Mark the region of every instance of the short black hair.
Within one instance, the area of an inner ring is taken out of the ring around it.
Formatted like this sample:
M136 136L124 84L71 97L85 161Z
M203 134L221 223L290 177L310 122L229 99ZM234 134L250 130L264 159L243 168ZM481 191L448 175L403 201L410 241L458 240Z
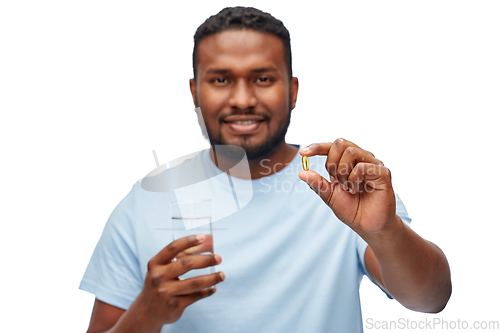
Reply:
M289 32L282 22L274 17L270 14L252 7L239 7L228 7L223 9L217 14L210 17L202 24L198 28L194 36L193 63L193 68L194 78L196 81L196 60L199 43L207 36L230 29L242 29L246 28L268 33L272 34L280 38L283 44L285 62L288 68L289 79L292 79L292 68L291 49L290 36Z

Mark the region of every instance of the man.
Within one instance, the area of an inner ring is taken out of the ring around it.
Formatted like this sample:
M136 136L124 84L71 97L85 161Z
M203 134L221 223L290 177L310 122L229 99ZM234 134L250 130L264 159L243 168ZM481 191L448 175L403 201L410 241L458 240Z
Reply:
M225 8L202 24L196 32L193 56L194 78L189 81L194 103L201 111L212 150L183 163L182 170L198 170L202 173L229 172L234 181L251 184L253 197L246 206L214 224L229 230L215 237L217 255L176 256L207 241L206 236L180 238L165 246L167 236L154 233L151 226L167 217L161 202L172 201L172 192L162 195L145 191L137 184L110 216L80 287L95 294L96 299L88 332L323 332L362 332L359 296L359 284L364 273L388 294L409 309L425 312L439 312L444 308L451 294L450 272L446 258L438 247L420 237L407 226L410 220L399 198L394 194L389 170L371 153L344 139L338 139L331 143L317 143L301 149L285 142L285 135L298 94L298 79L292 76L290 38L283 24L270 15L252 8ZM231 167L236 164L233 150L218 150L213 148L225 145L239 146L246 151L251 179ZM179 276L196 269L216 265L220 268L216 273L179 280ZM315 170L299 171L301 155L310 157ZM288 190L277 188L276 184L289 184Z

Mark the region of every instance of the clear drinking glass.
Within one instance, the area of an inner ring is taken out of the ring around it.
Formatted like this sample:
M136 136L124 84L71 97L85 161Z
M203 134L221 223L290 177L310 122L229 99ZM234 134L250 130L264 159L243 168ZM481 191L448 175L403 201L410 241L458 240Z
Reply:
M189 249L183 252L188 255L209 254L214 254L213 240L212 219L212 211L211 200L194 200L190 201L171 202L171 225L173 240L192 235L204 234L206 238L205 242L198 246ZM214 265L208 268L192 270L181 276L182 279L202 275L211 274L215 272Z

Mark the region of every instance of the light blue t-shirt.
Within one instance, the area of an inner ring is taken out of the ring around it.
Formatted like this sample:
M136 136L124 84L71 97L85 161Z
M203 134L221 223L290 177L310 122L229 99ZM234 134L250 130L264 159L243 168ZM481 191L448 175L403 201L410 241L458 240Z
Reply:
M277 173L256 180L242 180L220 172L211 160L207 149L169 171L171 191L162 193L148 192L137 182L111 214L81 282L80 288L94 294L98 300L126 310L141 291L147 271L147 262L172 240L171 230L164 227L171 217L170 202L189 196L199 199L216 196L225 198L223 203L215 204L214 241L215 253L221 255L222 262L216 270L225 272L226 280L217 285L217 293L188 306L177 323L164 326L161 332L215 332L261 332L347 332L363 332L359 290L360 282L365 274L364 255L367 245L358 235L336 218L331 209L297 176L301 168L301 157L298 153L291 163ZM205 183L200 187L172 186L176 177L176 171L196 175L195 185ZM326 177L325 157L311 157L309 167ZM398 214L406 224L411 221L401 200L396 196ZM224 186L229 180L230 186Z

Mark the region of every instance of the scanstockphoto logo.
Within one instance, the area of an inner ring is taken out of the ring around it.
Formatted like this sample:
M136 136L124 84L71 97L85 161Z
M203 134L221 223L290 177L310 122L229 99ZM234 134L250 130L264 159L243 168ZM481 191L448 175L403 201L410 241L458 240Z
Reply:
M245 150L239 146L227 145L216 145L212 147L216 155L231 156L231 165L224 165L223 169L227 172L221 172L210 160L211 150L207 149L189 154L170 161L164 164L160 164L155 151L153 153L156 164L156 168L147 174L141 181L141 187L145 190L151 192L169 192L173 194L175 202L179 203L177 207L181 210L179 214L188 217L192 212L182 211L182 207L192 207L192 205L182 205L181 203L211 201L211 219L199 219L189 225L185 225L186 229L196 228L216 221L235 213L247 205L251 200L253 196L252 182L242 181L240 179L251 179L250 169ZM200 109L196 108L199 123L204 137L208 138L205 124ZM231 176L237 174L239 178Z
M261 169L259 181L260 185L258 191L261 193L267 193L271 192L276 193L288 193L293 192L302 193L311 191L307 184L299 180L298 174L302 169L302 164L292 163L288 164L278 163L272 164L270 159L262 159L260 162ZM293 175L297 177L285 177L285 179L279 179L275 177L267 177L277 173L281 169L283 174L288 176ZM311 170L318 170L318 165L313 160L310 166Z
M394 330L401 331L406 330L410 331L414 330L423 331L427 330L430 331L434 330L438 331L449 330L472 330L477 331L484 330L497 332L500 328L500 320L466 320L458 318L455 320L440 318L436 317L431 319L427 318L423 320L412 320L408 318L400 318L396 320L377 320L373 318L366 318L364 326L365 330Z

